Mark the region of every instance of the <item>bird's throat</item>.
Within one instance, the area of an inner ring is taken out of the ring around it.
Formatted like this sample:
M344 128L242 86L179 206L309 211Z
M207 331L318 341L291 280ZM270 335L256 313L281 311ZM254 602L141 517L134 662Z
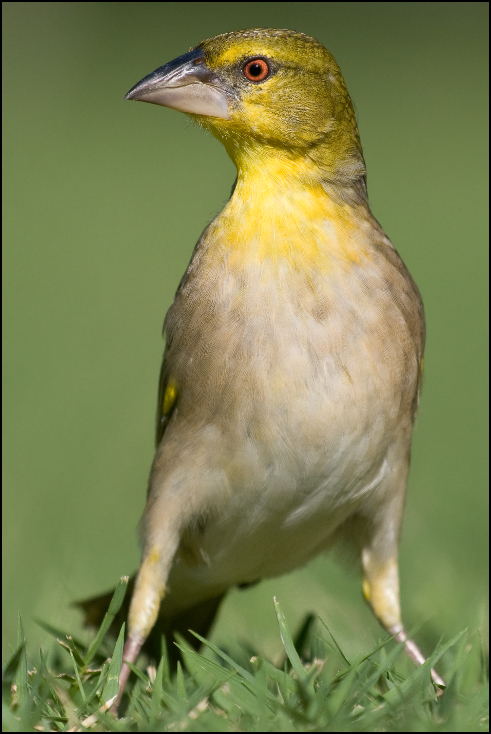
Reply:
M330 270L336 261L344 266L358 262L366 252L363 243L365 238L363 230L369 229L372 218L366 203L356 206L331 198L313 165L308 160L277 156L271 156L258 160L245 159L238 167L238 178L232 197L221 213L212 224L214 236L243 262L245 259L287 261L292 269L314 267Z

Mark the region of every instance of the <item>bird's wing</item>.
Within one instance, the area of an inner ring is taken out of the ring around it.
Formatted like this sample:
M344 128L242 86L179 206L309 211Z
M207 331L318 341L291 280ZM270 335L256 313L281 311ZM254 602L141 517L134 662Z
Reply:
M169 379L167 367L167 347L163 357L160 373L156 417L156 432L155 437L156 447L158 447L161 441L165 431L176 405L176 398L175 389Z

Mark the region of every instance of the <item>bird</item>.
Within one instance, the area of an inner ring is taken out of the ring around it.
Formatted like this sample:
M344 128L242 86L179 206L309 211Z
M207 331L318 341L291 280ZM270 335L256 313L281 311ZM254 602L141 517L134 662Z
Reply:
M361 569L363 594L382 627L400 642L417 665L426 660L402 624L399 595L398 550L410 460L412 433L421 391L426 322L420 292L401 258L370 209L367 195L366 168L353 104L334 56L316 39L294 30L261 28L229 32L210 38L141 79L125 97L181 111L219 140L238 169L230 199L200 236L164 323L165 349L160 373L156 427L156 447L140 529L142 556L132 592L118 696L111 711L117 712L130 671L126 661L133 663L154 628L167 633L188 623L196 630L208 630L226 590L292 571L335 546L355 554ZM433 682L442 689L446 683L432 670Z

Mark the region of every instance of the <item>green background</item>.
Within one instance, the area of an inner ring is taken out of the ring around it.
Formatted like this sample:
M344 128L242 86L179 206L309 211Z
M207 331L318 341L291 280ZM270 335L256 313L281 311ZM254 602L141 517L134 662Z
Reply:
M234 167L216 141L173 110L124 102L124 93L144 75L208 37L235 29L264 26L296 29L317 37L336 56L355 104L366 158L371 207L407 264L424 296L428 326L424 389L414 439L412 470L401 549L402 602L407 626L425 622L417 638L425 649L469 626L487 632L487 264L487 3L4 3L4 403L4 656L14 647L17 610L21 610L31 652L48 637L33 621L35 616L78 634L81 616L69 606L70 601L109 589L120 575L134 571L139 559L135 528L144 504L147 476L153 453L154 403L163 344L160 335L163 318L201 230L226 202L234 176ZM280 649L271 597L277 595L293 629L310 609L322 615L350 656L366 653L383 634L361 599L359 576L347 573L330 558L319 558L304 570L243 592L232 591L222 609L214 640L246 640L264 654L273 655Z

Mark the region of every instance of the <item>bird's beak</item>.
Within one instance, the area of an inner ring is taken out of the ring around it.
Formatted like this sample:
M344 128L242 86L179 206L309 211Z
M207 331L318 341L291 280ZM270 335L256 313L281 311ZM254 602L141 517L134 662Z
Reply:
M149 102L187 113L230 119L228 96L226 90L217 77L207 66L203 52L198 48L187 53L160 67L142 79L126 94L125 99Z

